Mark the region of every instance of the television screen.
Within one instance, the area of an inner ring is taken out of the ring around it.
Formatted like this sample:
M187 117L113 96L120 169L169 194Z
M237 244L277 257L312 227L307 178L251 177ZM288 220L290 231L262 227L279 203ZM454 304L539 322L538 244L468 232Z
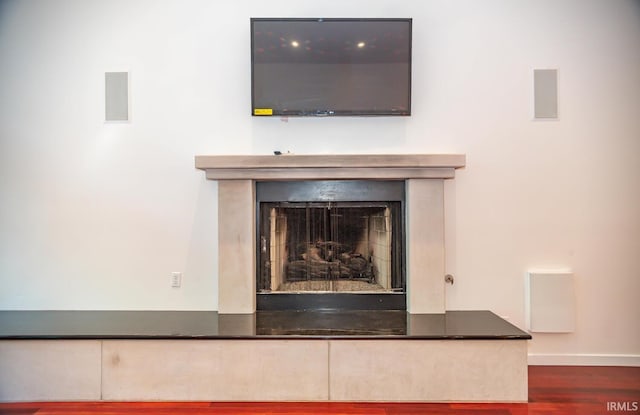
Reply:
M309 116L337 116L363 115L406 116L411 114L411 49L412 19L287 19L253 18L251 24L252 78L252 115Z

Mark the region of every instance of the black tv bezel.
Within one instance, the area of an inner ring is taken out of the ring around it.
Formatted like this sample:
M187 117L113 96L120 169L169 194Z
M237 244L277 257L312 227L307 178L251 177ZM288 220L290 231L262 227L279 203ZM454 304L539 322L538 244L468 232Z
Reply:
M250 36L251 70L251 115L257 117L273 116L288 117L316 117L339 116L355 116L359 117L378 116L390 116L394 117L401 116L411 116L412 112L412 45L413 41L412 34L412 18L275 18L261 17L259 18L250 18ZM313 111L305 111L301 110L287 111L274 110L270 113L264 114L256 114L256 109L261 109L255 107L254 62L254 22L302 22L300 21L317 22L360 22L364 21L369 22L401 22L408 23L409 27L409 37L408 41L409 45L408 86L408 107L406 111L393 111L389 110L377 111L371 110L363 111L359 110L349 111L343 110L337 111L329 109L325 109Z

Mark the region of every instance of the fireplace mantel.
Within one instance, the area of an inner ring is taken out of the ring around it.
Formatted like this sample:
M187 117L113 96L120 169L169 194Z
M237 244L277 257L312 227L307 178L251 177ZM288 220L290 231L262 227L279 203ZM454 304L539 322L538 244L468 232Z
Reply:
M457 154L390 154L328 155L288 155L200 155L195 157L195 167L206 172L207 179L218 180L250 179L255 180L271 180L350 179L447 179L455 177L455 169L465 167L465 155Z
M465 167L465 154L409 154L361 155L201 155L195 157L196 168L205 170L207 179L218 181L218 311L222 314L246 314L256 312L256 236L255 181L340 180L401 180L405 182L406 201L405 212L406 244L407 310L411 313L445 313L444 180L454 178L456 169Z

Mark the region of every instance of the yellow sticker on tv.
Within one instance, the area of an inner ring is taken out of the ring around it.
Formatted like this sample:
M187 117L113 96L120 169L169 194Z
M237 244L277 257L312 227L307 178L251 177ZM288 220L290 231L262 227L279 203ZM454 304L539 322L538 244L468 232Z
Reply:
M258 115L263 116L267 115L269 116L273 115L273 109L269 108L255 108L254 111L254 115Z

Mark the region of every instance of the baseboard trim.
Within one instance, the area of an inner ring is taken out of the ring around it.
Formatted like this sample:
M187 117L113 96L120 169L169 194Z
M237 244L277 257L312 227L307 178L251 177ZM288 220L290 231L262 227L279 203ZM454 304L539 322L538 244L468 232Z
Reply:
M622 354L528 354L528 364L533 366L538 365L585 366L619 366L640 367L640 355Z

